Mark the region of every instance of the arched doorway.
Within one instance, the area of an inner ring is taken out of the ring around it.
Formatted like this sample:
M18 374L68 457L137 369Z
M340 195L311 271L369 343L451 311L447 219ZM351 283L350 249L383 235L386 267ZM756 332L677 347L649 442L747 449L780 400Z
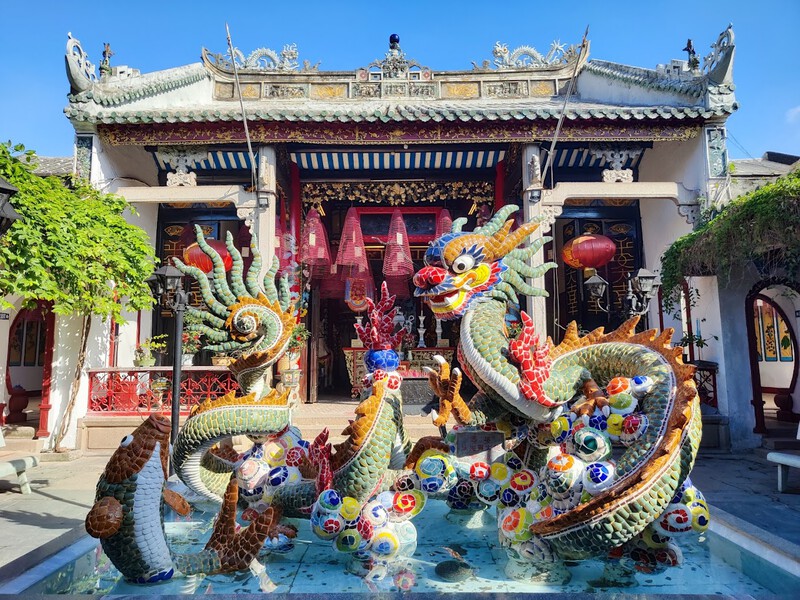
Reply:
M793 400L798 379L798 344L795 312L800 310L800 291L796 282L780 278L774 278L757 283L747 295L745 306L752 388L752 401L755 419L754 433L768 434L767 420L768 415L778 420L793 422L800 420L799 411L793 411Z

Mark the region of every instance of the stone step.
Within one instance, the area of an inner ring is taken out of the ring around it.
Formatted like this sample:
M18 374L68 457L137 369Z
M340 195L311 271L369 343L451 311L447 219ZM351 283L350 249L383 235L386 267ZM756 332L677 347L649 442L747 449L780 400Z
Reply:
M769 450L800 450L800 440L790 437L765 437L762 441L762 448Z
M37 454L41 452L44 447L45 440L22 438L5 437L5 445L2 449L3 451L14 452L18 452L30 454Z

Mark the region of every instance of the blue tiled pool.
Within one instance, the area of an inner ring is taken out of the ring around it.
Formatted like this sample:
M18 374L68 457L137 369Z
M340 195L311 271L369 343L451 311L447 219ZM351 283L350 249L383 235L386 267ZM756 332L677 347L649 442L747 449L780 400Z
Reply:
M255 593L270 591L296 594L325 593L394 592L406 587L410 593L581 593L622 591L633 594L719 594L737 597L781 595L800 598L800 578L773 565L767 557L754 554L710 530L698 543L688 537L681 545L685 560L683 565L656 575L636 574L637 584L622 590L605 588L592 583L601 578L603 570L601 563L591 561L568 566L573 578L567 585L549 586L509 580L504 573L506 554L497 541L496 525L488 514L478 529L465 529L448 522L446 504L433 502L414 520L419 536L416 552L407 560L401 575L370 583L347 571L347 556L334 551L331 545L314 537L307 521L296 521L299 531L298 542L288 554L267 556L262 562L265 568L262 574L245 573L187 578L146 586L132 585L120 580L120 575L103 554L96 539L87 537L28 572L0 587L0 594L228 594ZM205 520L167 523L167 533L174 550L181 552L196 551L202 547L210 531L210 516ZM474 567L474 575L465 581L454 583L443 581L434 571L437 564L452 557L445 546L457 552Z

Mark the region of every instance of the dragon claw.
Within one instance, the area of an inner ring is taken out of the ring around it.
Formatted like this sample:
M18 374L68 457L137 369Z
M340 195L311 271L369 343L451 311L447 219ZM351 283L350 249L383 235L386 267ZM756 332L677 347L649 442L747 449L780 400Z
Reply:
M435 426L442 427L447 423L454 410L456 421L462 424L467 424L473 415L460 395L460 388L462 380L462 372L457 368L451 370L449 365L442 355L433 355L438 367L438 371L429 367L425 368L431 388L439 399L439 410L430 412Z

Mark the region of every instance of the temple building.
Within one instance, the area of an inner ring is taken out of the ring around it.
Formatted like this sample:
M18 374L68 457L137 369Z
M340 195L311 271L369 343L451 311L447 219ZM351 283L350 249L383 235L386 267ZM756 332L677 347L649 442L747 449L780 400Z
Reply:
M65 114L75 128L75 170L100 189L125 196L139 211L134 221L148 232L160 260L186 256L198 226L206 238L224 242L228 234L248 264L253 234L263 257L278 256L280 271L288 276L310 338L300 357L301 380L275 372L297 388L299 401L359 394L363 367L353 328L369 296L386 280L403 310L397 322L409 331L402 348L409 396L427 402L422 371L436 353L452 357L459 329L440 321L414 297L410 274L420 268L427 244L461 216L473 227L506 204L518 205L517 222L540 219L542 233L552 237L535 261L556 261L560 267L532 284L548 291L550 296L520 299L540 330L558 341L565 326L574 319L582 329L613 327L632 314L641 314L648 327L676 328L675 341L692 333L692 324L705 318L703 306L664 311L652 280L668 244L691 230L703 209L730 193L725 123L737 107L733 89L734 35L730 26L717 37L708 56L697 56L689 43L687 58L645 68L590 58L589 41L573 45L554 44L545 51L496 44L481 64L465 62L463 71L439 71L392 35L383 59L368 61L382 49L365 49L364 65L349 71L325 71L318 57L303 57L297 47L216 53L203 48L200 62L151 73L111 64L108 47L98 74L78 40L69 36L66 55L70 91ZM169 368L133 368L135 345L156 334L172 334L173 314L166 304L131 316L126 324L94 322L86 373L67 446L102 447L110 413L133 415L160 402ZM77 325L67 318L55 317L52 364L47 366L49 423L39 427L45 441L67 398L75 360L67 339ZM724 421L750 404L726 386L726 362L721 342L710 341L701 358L715 362L706 397ZM219 392L218 373L206 351L184 369L194 396ZM12 381L26 364L24 340L20 353L0 354ZM753 446L758 440L744 426L730 438L735 447ZM202 302L196 289L189 289L191 304Z

